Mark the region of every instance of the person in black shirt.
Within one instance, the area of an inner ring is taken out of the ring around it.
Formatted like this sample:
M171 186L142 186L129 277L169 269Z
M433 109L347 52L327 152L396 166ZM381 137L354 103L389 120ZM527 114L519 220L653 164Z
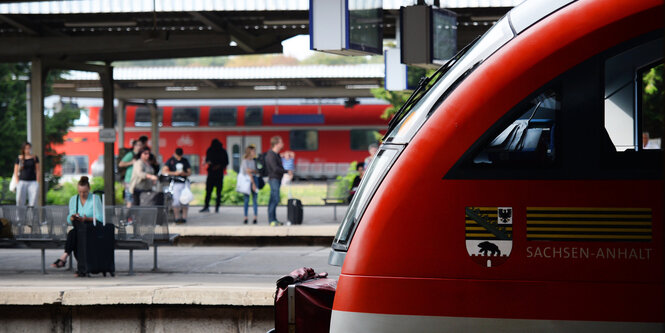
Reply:
M356 166L356 170L358 173L354 178L351 187L347 201L350 202L354 195L357 191L361 180L364 175L365 171L365 163L363 162L359 162Z
M228 155L221 142L217 139L213 139L211 145L206 152L206 159L205 163L208 167L207 169L208 173L206 183L206 194L204 203L204 207L199 212L209 212L209 204L213 188L216 188L216 205L215 212L218 213L221 202L221 195L223 184L224 171L228 164Z
M271 138L271 149L266 154L265 158L270 188L270 197L268 207L268 219L271 226L278 226L284 224L277 220L276 213L276 209L280 200L280 189L282 177L287 172L283 167L282 161L279 153L284 146L283 139L279 136L275 136Z
M180 197L182 192L188 184L186 183L187 177L191 176L191 166L188 160L183 157L183 148L176 148L175 153L172 157L168 159L163 168L162 174L174 177L174 182L172 191L173 197L173 209L176 223L186 223L188 209L188 205L181 204Z
M17 177L18 183L16 190L16 206L24 206L27 198L28 201L28 205L33 207L37 204L37 200L39 195L39 188L40 166L38 157L33 155L31 151L31 145L28 141L22 145L20 154L16 160L14 168L14 177Z

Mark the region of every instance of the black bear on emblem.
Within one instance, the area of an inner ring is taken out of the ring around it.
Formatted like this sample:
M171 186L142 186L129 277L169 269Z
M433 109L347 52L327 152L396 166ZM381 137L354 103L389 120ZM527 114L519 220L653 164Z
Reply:
M485 256L487 256L489 251L491 256L497 255L497 253L500 257L501 253L501 252L497 245L493 243L487 242L489 241L485 241L478 244L479 249L480 247L479 253Z
M508 208L509 209L498 209L498 215L501 222L506 223L512 218L512 209Z

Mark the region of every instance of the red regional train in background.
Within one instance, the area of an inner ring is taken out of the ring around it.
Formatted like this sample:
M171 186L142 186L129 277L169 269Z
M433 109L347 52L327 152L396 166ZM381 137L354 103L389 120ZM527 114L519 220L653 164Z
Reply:
M662 80L659 103L650 106L649 75L663 71L663 37L664 9L662 0L616 0L544 1L527 0L498 21L486 34L443 66L409 108L397 114L367 171L332 244L329 264L342 266L334 300L330 332L663 332L665 315L663 211L664 196L662 134Z
M159 153L164 161L171 156L176 147L182 147L193 168L193 174L206 174L206 169L201 167L205 160L205 153L212 140L216 138L222 142L229 155L229 167L237 172L246 146L254 143L259 153L270 148L269 140L272 136L280 135L286 144L284 150L293 150L296 156L296 175L301 178L329 178L346 173L351 161L361 161L368 155L367 146L377 141L376 132L384 133L388 122L380 117L388 106L374 99L367 99L375 104L357 104L349 106L331 99L331 104L312 104L296 103L289 105L266 104L262 105L257 101L250 101L252 105L212 105L211 101L184 101L170 102L166 101L160 106L159 143ZM65 138L65 143L55 147L56 151L65 154L65 161L60 171L64 177L83 174L103 175L103 144L97 139L101 121L100 106L87 107L88 122L73 127ZM145 106L130 105L126 107L124 147L130 147L130 141L142 135L151 136L150 109ZM118 153L118 147L116 143L116 158Z

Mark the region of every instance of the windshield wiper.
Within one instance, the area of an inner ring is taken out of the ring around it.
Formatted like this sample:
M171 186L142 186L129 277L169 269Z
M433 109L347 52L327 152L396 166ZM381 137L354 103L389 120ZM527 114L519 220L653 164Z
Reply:
M444 76L453 66L478 40L482 36L477 36L472 42L468 44L430 76L428 77L421 77L417 87L407 100L389 122L387 131L382 140L383 142L394 128L405 115L407 110L410 110L410 106L415 105L440 78ZM427 86L431 81L433 85ZM416 95L422 92L419 96ZM436 79L432 79L436 77Z

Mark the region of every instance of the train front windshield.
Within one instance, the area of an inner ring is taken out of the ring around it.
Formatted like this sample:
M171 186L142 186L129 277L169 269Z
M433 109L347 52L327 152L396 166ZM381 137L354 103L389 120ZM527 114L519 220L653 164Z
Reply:
M514 35L510 27L507 17L504 17L480 39L467 50L463 50L461 56L431 87L422 98L415 103L391 130L386 134L384 142L361 182L359 189L350 204L344 219L334 239L329 259L331 265L341 266L358 223L374 194L403 149L427 120L431 113L441 102L445 97L448 90L452 89L489 56L510 40Z

